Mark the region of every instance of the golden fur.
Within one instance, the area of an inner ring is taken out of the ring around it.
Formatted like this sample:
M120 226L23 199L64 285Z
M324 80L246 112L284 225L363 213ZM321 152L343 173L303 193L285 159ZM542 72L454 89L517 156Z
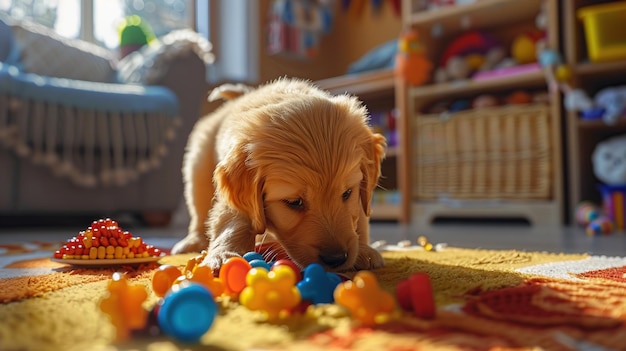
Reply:
M190 135L183 165L186 199L191 218L188 235L172 249L176 253L209 249L204 263L217 270L227 258L254 250L257 235L264 234L281 243L292 259L302 267L317 262L332 270L369 269L383 266L383 260L379 253L369 246L369 218L371 197L380 175L380 166L386 145L384 137L369 130L366 108L354 97L346 95L333 96L304 81L284 78L264 85L255 90L244 87L223 86L211 94L233 97L213 113L199 120Z

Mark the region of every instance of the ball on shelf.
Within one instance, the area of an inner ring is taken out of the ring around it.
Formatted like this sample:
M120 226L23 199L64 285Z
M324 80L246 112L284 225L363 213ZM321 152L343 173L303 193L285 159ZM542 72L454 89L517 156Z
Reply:
M592 221L588 226L587 224L586 231L587 235L591 236L602 235L610 235L614 230L614 225L611 219L605 216L602 216Z
M583 201L577 205L575 215L576 213L576 221L579 225L583 226L587 226L593 221L599 218L601 214L601 209L596 205L592 203L587 201Z

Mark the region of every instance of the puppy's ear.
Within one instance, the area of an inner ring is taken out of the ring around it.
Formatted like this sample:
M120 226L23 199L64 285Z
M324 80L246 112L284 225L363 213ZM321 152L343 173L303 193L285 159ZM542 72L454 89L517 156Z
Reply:
M386 140L381 134L376 133L372 133L371 138L371 142L365 146L365 155L361 165L361 171L363 175L363 179L360 186L360 196L363 209L366 215L370 217L372 194L378 182L378 180L381 174L381 162L385 156Z
M233 208L247 215L250 220L252 229L256 234L260 234L264 233L266 227L262 194L263 188L263 179L253 170L246 165L246 157L245 153L238 150L233 152L221 162L217 166L214 173L214 178L217 196L224 200Z
M228 100L234 99L249 92L253 90L253 88L242 84L224 84L212 90L208 98L209 102L215 101L219 99L223 99Z

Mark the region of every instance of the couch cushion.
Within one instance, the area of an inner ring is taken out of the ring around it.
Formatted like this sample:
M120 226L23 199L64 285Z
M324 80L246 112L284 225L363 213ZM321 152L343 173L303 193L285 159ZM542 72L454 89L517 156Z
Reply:
M112 63L114 57L112 53L96 45L79 40L64 38L47 27L32 23L22 23L12 25L14 35L21 54L20 63L24 71L45 76L100 82L113 82L115 75Z

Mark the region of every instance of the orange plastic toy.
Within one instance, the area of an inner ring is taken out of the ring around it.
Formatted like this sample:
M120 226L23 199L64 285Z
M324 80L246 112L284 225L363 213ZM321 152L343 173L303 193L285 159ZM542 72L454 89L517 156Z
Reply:
M403 79L407 82L412 85L418 86L426 83L429 79L432 68L432 64L427 58L424 45L420 40L419 33L412 28L402 34L399 40L398 48L398 52L396 56L395 74Z
M139 329L143 328L146 322L148 313L142 306L147 297L147 292L141 284L129 285L124 275L117 272L112 275L112 279L107 286L108 292L107 296L100 301L100 308L104 313L108 314L112 324L116 327L118 340L124 340L129 338L131 330Z
M254 268L249 271L246 278L247 287L243 289L239 298L241 304L249 309L261 311L265 312L270 322L278 319L299 304L301 300L300 294L296 286L295 274L291 268L286 266L280 266L268 272L264 269Z
M394 297L388 292L381 289L374 274L368 271L360 271L355 276L353 280L344 282L337 286L334 292L335 303L339 304L349 310L353 318L359 320L363 325L370 326L383 323L389 320L396 307Z
M246 286L246 277L251 268L250 264L242 257L233 257L225 261L219 272L219 278L224 284L225 290L225 294L233 296L237 296Z
M212 270L209 266L198 265L193 269L191 273L188 277L189 280L200 284L209 290L213 296L215 298L223 294L225 290L225 286L221 279L214 277Z
M177 279L183 274L178 267L171 265L162 265L154 272L152 279L152 286L153 290L158 297L163 297L168 291L172 286Z

